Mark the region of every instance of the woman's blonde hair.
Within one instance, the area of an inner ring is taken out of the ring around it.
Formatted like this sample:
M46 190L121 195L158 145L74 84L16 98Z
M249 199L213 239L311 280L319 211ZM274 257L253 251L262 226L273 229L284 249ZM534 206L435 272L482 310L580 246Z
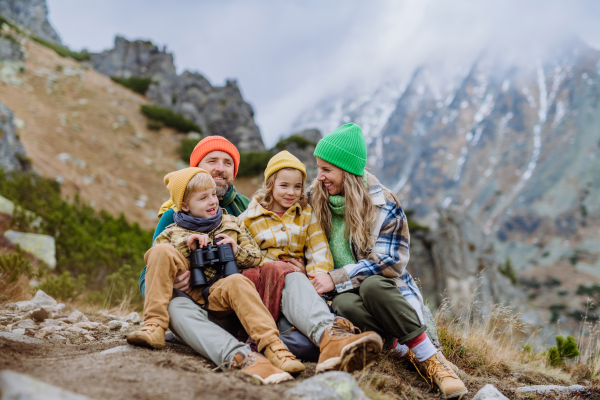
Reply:
M339 194L344 196L345 200L345 210L344 219L346 236L350 237L359 252L368 252L372 249L371 236L372 227L377 218L377 210L370 196L369 191L361 177L343 170L342 192ZM329 204L329 194L323 183L315 179L311 186L310 202L317 219L320 223L323 230L327 238L330 238L332 226L331 220L332 214Z
M193 194L202 191L216 187L214 180L211 175L201 172L203 173L198 173L191 178L186 187L183 198L182 203L187 203Z
M294 168L284 168L274 173L264 182L262 187L254 194L254 196L260 205L267 210L271 210L275 201L273 194L273 190L278 173L282 170L294 170L298 171L302 173L303 172ZM303 179L302 184L302 193L300 198L298 202L302 208L306 207L308 203L307 198L305 191L305 179Z

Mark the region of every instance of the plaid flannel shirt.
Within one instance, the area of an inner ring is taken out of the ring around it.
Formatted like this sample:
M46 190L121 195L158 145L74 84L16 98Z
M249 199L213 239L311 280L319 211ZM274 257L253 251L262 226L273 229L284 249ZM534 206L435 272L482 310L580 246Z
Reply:
M308 204L303 210L298 203L289 208L281 218L276 214L262 207L254 197L245 212L240 215L246 226L253 236L261 250L263 258L260 265L273 261L279 261L280 257L286 260L293 258L306 260L306 272L311 273L326 273L333 269L333 258L326 237L311 208Z
M406 217L397 198L390 190L386 188L372 175L365 172L370 195L379 213L371 233L373 245L370 252L358 252L351 242L351 246L355 258L357 262L329 272L334 282L336 291L340 293L359 287L364 280L372 275L380 275L394 279L403 296L415 309L423 322L423 300L420 291L406 267L409 260L409 247L410 237Z
M221 224L212 231L208 233L209 239L209 243L213 243L214 237L218 234L223 233L235 240L238 245L238 251L235 255L235 259L236 263L240 269L253 267L258 265L262 258L260 250L250 233L239 218L232 215L223 214ZM174 223L165 228L161 234L154 240L154 245L166 243L171 245L181 252L184 257L190 259L191 251L187 243L187 238L193 234L202 234L199 232L185 229ZM209 267L204 270L205 274L208 279L212 278L216 272L214 269Z

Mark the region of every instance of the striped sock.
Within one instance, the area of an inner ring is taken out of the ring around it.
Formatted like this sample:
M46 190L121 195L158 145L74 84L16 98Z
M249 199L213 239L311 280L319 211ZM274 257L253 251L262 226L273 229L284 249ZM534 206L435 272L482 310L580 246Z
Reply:
M420 362L424 361L436 354L438 350L437 349L426 334L427 333L423 333L405 344L414 354L418 360Z

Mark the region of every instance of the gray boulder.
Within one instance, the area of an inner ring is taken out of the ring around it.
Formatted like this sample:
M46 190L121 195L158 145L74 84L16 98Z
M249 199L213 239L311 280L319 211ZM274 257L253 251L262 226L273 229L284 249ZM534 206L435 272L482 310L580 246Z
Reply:
M30 169L30 163L28 159L24 148L18 137L14 122L14 115L12 111L0 102L0 132L3 132L0 136L0 168L7 172L16 171L24 171Z
M368 398L359 387L355 378L348 373L335 371L330 371L307 379L301 382L295 387L285 392L290 398L312 400L367 400Z
M564 386L554 385L533 385L517 388L516 391L518 393L528 393L537 395L554 394L568 394L582 391L586 390L586 387L581 385Z
M41 340L24 335L24 328L22 334L15 332L0 332L0 338L8 339L8 340L32 344L41 344L45 343ZM0 393L2 388L0 383ZM0 400L4 400L3 396Z
M53 43L60 44L61 42L59 35L50 24L48 18L48 9L45 0L0 0L0 15L22 26L30 31L33 35Z
M4 234L4 236L7 240L16 245L17 244L24 250L30 253L40 260L43 261L53 270L56 266L55 238L48 235L29 233L22 233L11 230L7 230Z
M5 370L0 373L0 391L2 394L0 400L90 400L90 398L46 383L22 374L13 371Z
M480 389L477 393L472 400L508 400L508 398L501 393L497 388L490 384L486 384L482 389Z

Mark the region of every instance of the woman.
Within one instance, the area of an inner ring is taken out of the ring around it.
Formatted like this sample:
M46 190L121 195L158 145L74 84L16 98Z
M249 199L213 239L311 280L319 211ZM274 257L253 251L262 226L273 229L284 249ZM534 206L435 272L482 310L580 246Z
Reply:
M311 189L310 202L319 221L328 239L334 260L334 270L326 274L309 274L313 285L319 294L331 292L333 296L332 307L335 313L348 319L362 330L372 330L389 340L396 337L399 344L405 344L412 352L411 358L422 375L439 387L444 398L458 397L467 393L467 389L454 371L454 366L445 359L433 344L426 332L423 301L420 292L406 268L409 258L409 235L406 217L396 196L373 176L365 171L367 160L366 144L360 127L353 123L342 126L323 138L317 145L314 154L317 159L319 174Z

